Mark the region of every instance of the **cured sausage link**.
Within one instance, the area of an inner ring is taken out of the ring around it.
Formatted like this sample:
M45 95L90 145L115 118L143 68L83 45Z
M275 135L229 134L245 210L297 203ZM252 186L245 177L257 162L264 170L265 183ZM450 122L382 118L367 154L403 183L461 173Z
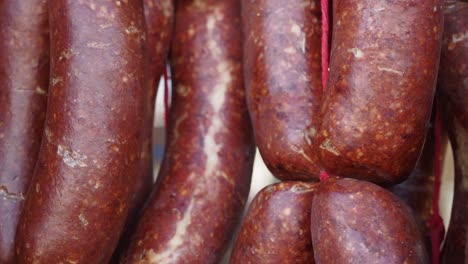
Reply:
M330 178L320 183L313 197L311 213L311 232L315 258L316 263L321 264L334 263L338 264L357 263L380 263L397 264L401 263L420 264L428 263L428 258L424 243L410 209L392 193L372 183L346 178L342 179Z
M47 94L49 78L49 40L47 0L24 0L22 1L0 1L0 127L0 263L7 264L14 263L14 237L19 216L36 163L42 138L47 102Z
M248 194L251 178L254 153L253 135L245 102L245 95L243 85L240 16L240 1L230 0L224 1L207 0L203 1L176 1L175 31L173 37L170 59L175 90L171 110L170 130L166 151L156 187L140 219L135 233L123 263L182 263L201 264L218 263L239 220Z
M51 81L44 137L37 165L17 230L16 251L19 263L107 263L112 255L125 222L131 202L131 194L139 161L144 113L145 79L144 73L146 36L144 24L143 3L138 1L49 0L51 40Z
M259 192L251 203L247 214L243 222L234 247L232 253L230 261L231 264L252 264L261 263L266 264L287 263L306 264L315 263L313 254L310 230L310 225L311 205L313 196L318 183L311 183L290 181L274 184L266 187Z
M404 0L400 1L372 0L355 1L351 0L338 0L333 2L333 31L330 61L330 73L328 77L327 90L322 107L322 122L318 135L317 146L321 163L330 174L365 180L380 184L396 184L406 179L414 168L421 152L429 121L437 74L441 42L443 16L441 9L441 0Z
M259 0L242 0L242 20L244 35L244 47L245 79L248 105L253 124L256 143L264 161L275 177L284 180L318 180L320 172L318 164L317 152L312 143L317 132L320 115L320 102L322 94L321 69L321 28L320 1L316 0Z

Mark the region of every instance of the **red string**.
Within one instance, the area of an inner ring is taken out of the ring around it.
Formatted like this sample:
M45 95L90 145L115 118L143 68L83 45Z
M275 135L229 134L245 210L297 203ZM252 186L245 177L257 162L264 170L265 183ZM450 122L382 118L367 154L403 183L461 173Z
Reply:
M322 24L322 29L321 48L321 52L322 74L322 79L323 91L327 90L326 89L327 80L328 76L328 54L329 46L328 48L329 30L329 11L328 0L321 0L321 4Z
M434 166L435 181L434 182L434 191L432 209L433 207L433 213L428 223L430 230L431 234L432 256L432 264L439 264L440 246L442 242L444 235L445 230L444 229L443 221L440 215L439 210L440 184L441 186L441 164L442 159L441 154L442 150L442 144L441 140L442 136L442 123L439 103L437 99L435 101L435 123L434 127L435 141Z
M166 138L167 138L169 127L169 89L168 80L167 65L168 64L164 63L163 75L164 83L164 110L165 124Z
M320 180L321 182L329 178L330 176L327 172L323 170L323 171L320 172Z
M321 46L321 53L322 75L322 91L326 91L326 84L328 76L328 54L329 24L329 8L328 4L329 4L328 0L321 0L322 27ZM320 172L320 181L324 181L330 177L328 173L324 170Z

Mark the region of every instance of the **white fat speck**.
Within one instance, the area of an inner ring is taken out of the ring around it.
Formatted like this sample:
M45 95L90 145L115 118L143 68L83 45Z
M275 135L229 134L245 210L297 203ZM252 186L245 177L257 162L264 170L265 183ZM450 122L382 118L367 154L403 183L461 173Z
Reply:
M383 7L378 7L373 10L376 12L380 12L385 10L385 8Z
M22 201L25 199L23 195L24 194L18 193L20 194L9 192L6 186L2 185L0 185L0 196L3 200L7 200Z
M63 78L61 77L54 77L56 78L52 78L51 82L52 86L54 86L60 82L64 81L63 80Z
M47 93L45 90L38 86L37 86L35 90L36 93L42 95L46 95Z
M87 42L87 47L94 48L102 49L106 49L106 48L111 46L112 45L108 43L96 42L89 42L88 44Z
M81 214L80 212L79 219L83 225L83 226L87 226L89 223L82 212Z
M351 53L353 53L354 57L357 58L363 58L364 53L360 50L357 48L353 48L346 50Z
M468 31L464 32L462 32L458 34L453 34L452 37L452 43L456 43L467 40L468 38Z
M306 41L305 35L303 34L301 34L300 44L301 50L304 54L305 53Z
M64 146L58 144L57 149L57 153L62 159L65 164L73 168L78 167L87 167L87 164L84 162L87 158L87 156L80 153L81 152L75 151L71 151L67 150Z
M294 54L296 53L296 49L295 51L294 47L290 47L292 46L285 48L284 51L285 53L290 54Z
M403 75L403 72L390 68L377 66L379 67L376 68L380 71L382 71L394 73L399 75Z
M294 23L291 27L291 32L297 35L297 36L301 36L302 32L300 26Z
M289 208L286 208L282 211L283 215L288 216L291 214L291 208L287 207Z
M206 26L208 31L212 31L214 29L216 21L216 17L215 17L212 15L207 18Z
M332 153L337 156L339 156L339 152L338 151L333 145L330 139L327 138L320 146L320 148L329 151L331 153Z
M137 28L133 25L131 25L131 26L125 29L125 33L129 35L134 34L136 34L140 32L138 28Z

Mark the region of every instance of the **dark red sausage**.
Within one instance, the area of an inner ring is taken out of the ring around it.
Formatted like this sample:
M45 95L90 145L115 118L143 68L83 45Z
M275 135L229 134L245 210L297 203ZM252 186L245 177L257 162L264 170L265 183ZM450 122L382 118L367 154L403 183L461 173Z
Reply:
M434 166L435 144L434 131L433 126L428 132L421 156L417 163L416 167L407 180L390 188L393 193L401 199L411 208L424 239L424 240L428 253L431 249L431 243L430 230L428 224L433 212L433 207L432 207L434 191L434 179L435 181ZM444 156L447 139L443 140L442 156Z
M445 28L439 76L439 87L441 91L442 99L442 104L445 109L445 118L448 124L449 137L451 142L455 161L455 185L452 211L450 221L442 255L442 263L468 263L468 147L468 37L468 3L457 2L448 5L445 14Z
M314 258L310 230L310 225L311 205L314 192L318 183L294 182L283 182L268 186L261 190L256 196L250 205L249 210L243 222L232 253L230 261L231 264L261 264L314 263Z
M151 191L153 183L153 169L152 146L153 125L156 95L159 82L166 63L172 30L174 13L174 5L173 0L144 0L144 10L147 32L147 64L146 69L147 79L147 83L145 99L145 112L143 138L143 142L140 158L141 165L136 175L134 189L132 192L132 201L129 210L129 217L127 220L126 226L120 242L112 258L112 263L118 263L123 250L127 247L135 224L137 220L138 214Z
M320 0L242 0L242 17L244 36L244 49L245 79L249 111L253 124L256 143L267 166L277 178L284 180L318 180L320 169L317 163L317 152L312 143L318 129L320 101L322 95L320 42L321 36Z
M381 184L398 183L407 178L413 169L421 152L430 115L437 73L441 40L442 24L441 0L403 0L399 1L379 0L338 0L333 2L333 32L330 62L330 72L327 85L327 90L322 107L322 122L318 135L317 146L321 163L331 174L366 180Z
M394 264L428 263L428 258L418 228L410 210L405 204L390 192L372 183L350 179L342 179L330 178L319 184L312 201L311 230L315 259L316 263L334 263L338 264L357 263L377 263Z
M218 263L239 219L249 191L254 153L252 133L246 105L243 85L240 16L240 2L235 0L219 1L212 0L200 1L190 1L182 0L176 2L175 30L171 50L171 62L175 92L171 109L171 118L168 144L159 176L160 183L154 191L143 213L123 263Z
M51 39L51 80L44 140L40 151L38 164L35 171L18 227L16 242L16 251L19 263L105 263L109 261L125 222L131 201L131 194L139 161L144 112L145 80L144 70L146 37L144 23L143 4L139 1L123 1L49 0Z
M14 237L19 216L27 189L35 167L43 131L46 110L49 75L49 38L47 4L47 0L25 0L21 1L0 1L0 127L0 263L6 264L14 263Z

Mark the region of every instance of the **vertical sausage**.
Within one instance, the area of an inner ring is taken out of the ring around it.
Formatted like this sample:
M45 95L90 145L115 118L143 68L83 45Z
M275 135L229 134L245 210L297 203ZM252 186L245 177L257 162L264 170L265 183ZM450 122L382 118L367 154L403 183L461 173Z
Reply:
M176 2L175 30L171 50L171 64L175 89L171 111L170 131L165 155L159 176L160 181L143 213L123 263L217 263L222 256L235 226L239 219L249 191L254 153L252 134L246 106L243 86L240 17L240 2L235 0L221 1L210 0L200 1L181 1Z
M147 64L146 69L147 83L145 99L145 114L144 121L143 142L140 158L141 166L136 174L134 189L132 193L132 199L129 210L128 218L125 229L120 242L112 258L112 263L118 263L120 257L123 249L127 247L139 211L150 194L153 181L152 137L155 103L157 89L167 58L173 24L174 6L173 0L144 0L144 10L147 32Z
M468 3L457 2L448 5L445 14L445 28L439 77L439 86L443 100L442 105L444 106L448 127L449 136L452 146L455 162L455 182L454 197L450 222L442 254L442 263L468 263L468 207L467 203L468 197L468 78Z
M321 163L331 174L367 180L381 184L397 183L403 181L412 171L420 155L430 115L437 73L440 49L442 26L441 0L404 0L400 1L374 0L353 1L349 0L336 0L333 5L334 19L329 78L322 108L322 121L316 142Z
M108 261L116 245L126 219L131 200L131 192L139 162L144 111L145 61L145 35L143 5L140 1L49 0L51 39L51 80L44 140L40 151L38 163L18 226L16 242L16 251L19 263L104 263Z
M230 261L231 264L255 264L260 263L264 264L289 263L314 263L314 258L310 230L310 219L312 198L318 183L292 182L283 182L268 186L261 190L256 196L250 205L249 210L243 222L232 253Z
M0 1L0 127L0 263L14 263L14 237L19 216L27 189L35 167L40 145L46 112L49 69L49 42L47 0L24 0L22 1Z
M248 105L253 124L256 143L267 166L275 176L283 180L317 180L320 172L317 162L316 150L312 147L312 142L317 130L322 90L321 73L321 57L320 53L321 31L320 0L258 0L242 0L242 16L244 35L244 46L245 78Z
M312 203L311 230L315 259L316 263L379 263L394 264L407 263L428 263L428 258L418 228L409 208L390 192L372 183L350 179L342 179L330 178L321 183L314 194Z

